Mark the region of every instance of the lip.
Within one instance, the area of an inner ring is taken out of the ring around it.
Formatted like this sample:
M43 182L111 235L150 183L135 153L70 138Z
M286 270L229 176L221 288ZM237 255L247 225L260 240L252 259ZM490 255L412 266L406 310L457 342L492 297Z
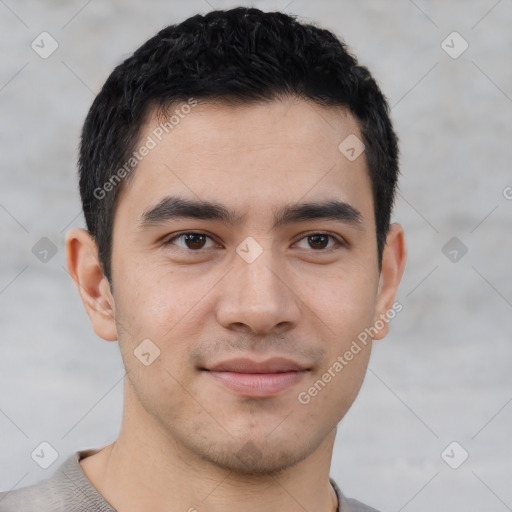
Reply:
M296 384L303 378L307 371L293 371L281 373L262 374L260 373L246 373L226 372L204 371L205 374L230 390L248 397L270 397L278 394Z
M206 369L217 372L232 372L252 374L261 373L259 374L281 373L286 372L307 370L307 368L292 360L280 357L275 357L261 361L257 361L246 358L236 358L220 362Z
M213 379L220 384L229 389L244 396L259 397L268 397L276 395L296 384L305 376L309 369L292 360L281 358L272 358L260 362L248 359L232 359L218 363L208 368L202 369L206 376Z

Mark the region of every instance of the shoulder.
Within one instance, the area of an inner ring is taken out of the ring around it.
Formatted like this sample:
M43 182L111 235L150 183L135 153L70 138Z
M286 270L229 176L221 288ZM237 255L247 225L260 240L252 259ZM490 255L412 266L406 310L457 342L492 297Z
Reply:
M69 492L63 492L62 485L64 482L56 480L56 474L52 477L39 483L22 488L4 492L0 492L0 512L15 512L19 511L28 512L64 512L66 509L66 498ZM73 486L71 481L69 485Z
M342 502L342 506L340 512L378 512L377 510L362 503L354 499L344 498L344 502Z
M375 509L364 504L354 499L346 498L343 494L338 486L335 481L331 477L330 481L337 495L339 504L338 512L380 512Z
M82 471L79 461L82 456L91 450L85 450L80 452L75 452L67 458L51 477L38 483L18 489L0 492L0 512L111 512L115 512L95 489Z

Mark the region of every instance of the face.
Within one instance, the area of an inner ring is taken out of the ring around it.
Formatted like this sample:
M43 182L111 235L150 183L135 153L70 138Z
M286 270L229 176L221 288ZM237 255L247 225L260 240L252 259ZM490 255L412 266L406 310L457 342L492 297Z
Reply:
M144 127L141 142L151 136L158 142L139 163L130 182L122 185L115 214L112 257L113 306L117 336L128 379L127 399L180 447L208 462L242 473L268 473L290 467L314 453L330 435L355 398L362 383L372 343L353 342L389 308L394 286L382 287L378 265L372 194L364 154L351 162L337 147L350 134L362 139L358 125L350 113L294 98L241 108L215 103L196 105L160 142L152 135L161 120L153 116Z

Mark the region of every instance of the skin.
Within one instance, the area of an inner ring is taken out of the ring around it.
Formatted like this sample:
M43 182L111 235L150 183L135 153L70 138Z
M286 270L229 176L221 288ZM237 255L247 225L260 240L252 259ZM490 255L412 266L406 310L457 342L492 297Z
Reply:
M357 122L349 112L338 108L325 108L297 98L286 98L268 103L234 107L220 102L199 104L139 164L131 180L120 190L113 231L112 291L101 270L94 241L82 228L67 233L67 263L98 337L118 343L126 370L123 421L118 440L80 461L86 476L114 508L121 512L145 510L166 511L335 511L338 502L328 479L336 427L353 402L362 384L371 350L371 341L307 404L299 403L298 394L309 389L363 331L391 309L406 261L404 234L400 224L391 225L379 273L372 196L364 155L350 162L337 147L351 133L362 139ZM296 384L271 397L248 397L224 387L197 368L237 356L261 360L275 356L288 357L310 368ZM244 217L232 226L218 220L180 218L141 228L141 215L167 195L218 202ZM298 221L273 229L273 212L282 206L329 199L347 202L362 213L361 226L334 219ZM147 367L133 353L143 339L151 339L161 354ZM235 250L248 237L254 237L264 252L249 264ZM189 246L183 238L164 244L174 235L194 230L210 235ZM142 128L141 141L159 124L154 114ZM338 246L335 239L307 238L327 231L346 243ZM387 322L374 339L387 335Z

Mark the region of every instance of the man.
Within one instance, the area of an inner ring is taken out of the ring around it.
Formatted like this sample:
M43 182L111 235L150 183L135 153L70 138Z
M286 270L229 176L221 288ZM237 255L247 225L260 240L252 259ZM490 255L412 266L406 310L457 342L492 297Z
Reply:
M346 512L375 510L344 496L329 474L336 427L353 402L363 381L373 340L383 338L398 307L394 300L407 257L403 229L390 221L398 173L398 150L385 99L367 69L359 65L333 33L302 23L282 13L240 8L194 17L159 32L113 71L91 107L83 128L79 164L81 197L88 230L73 229L66 235L67 263L97 335L110 342L117 339L126 370L123 420L119 438L106 447L75 452L48 481L0 495L0 512L35 511L273 511Z

